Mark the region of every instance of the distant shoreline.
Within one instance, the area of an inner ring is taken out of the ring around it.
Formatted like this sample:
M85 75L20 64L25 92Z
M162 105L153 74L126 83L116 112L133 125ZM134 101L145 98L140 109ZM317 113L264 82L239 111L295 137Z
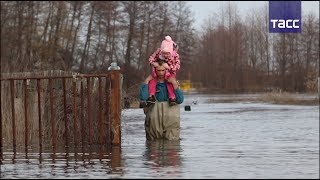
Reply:
M304 94L294 93L281 92L283 93L276 92L278 93L273 92L259 93L246 93L230 94L228 93L224 94L224 93L220 94L200 93L193 92L187 93L189 92L184 92L185 95L206 95L210 96L213 95L217 95L217 98L210 99L206 102L211 103L224 103L245 102L270 103L272 104L291 105L297 105L314 106L319 105L319 95L316 93L308 93ZM130 108L139 108L139 101L134 101L130 103ZM246 97L242 96L240 95L247 95ZM221 95L221 97L218 96Z
M274 104L291 105L308 105L312 106L319 105L319 95L316 94L318 93L306 94L290 93L286 92L280 93L271 92L267 93L261 93L253 94L251 94L256 96L249 97L251 96L243 97L236 97L232 99L230 98L217 98L213 100L212 100L208 102L215 103L223 103L242 102L249 102L247 101L254 102L261 102ZM242 93L240 94L234 94L237 95L245 94L247 93ZM304 95L308 95L309 96L304 96ZM250 93L247 94L250 95Z

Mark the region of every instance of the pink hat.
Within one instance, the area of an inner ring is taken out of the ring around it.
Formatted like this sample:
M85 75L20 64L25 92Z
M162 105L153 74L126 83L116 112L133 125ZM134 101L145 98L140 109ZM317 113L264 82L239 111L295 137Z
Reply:
M166 52L170 52L171 55L173 51L173 42L171 37L170 36L166 36L165 38L166 39L162 41L160 49L162 50L160 51Z

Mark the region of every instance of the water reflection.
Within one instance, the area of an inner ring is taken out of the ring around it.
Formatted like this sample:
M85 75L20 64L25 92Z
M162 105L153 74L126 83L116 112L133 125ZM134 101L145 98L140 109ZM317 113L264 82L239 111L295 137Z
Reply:
M111 173L119 174L123 174L123 169L122 171L123 164L121 160L122 159L121 156L121 148L118 146L114 146L113 148L112 146L111 159L111 166L112 170Z
M148 164L150 169L154 170L159 173L159 171L169 171L171 172L166 172L163 174L168 174L168 173L172 175L175 174L180 174L180 170L182 163L180 154L182 150L180 144L180 140L170 140L172 141L162 139L158 139L158 140L149 141L147 140L145 144L146 146L145 154L144 155L147 159ZM171 168L166 168L169 167Z
M109 175L122 176L123 172L123 163L121 157L121 147L119 146L105 147L107 146L94 145L96 146L86 147L81 153L81 149L66 148L66 151L62 152L44 152L40 153L32 152L24 153L4 151L1 168L1 178L22 178L25 176L18 172L27 172L27 178L56 178L69 177L76 174L77 177L85 177L89 178L96 173L98 173L98 177ZM45 175L42 171L46 171Z

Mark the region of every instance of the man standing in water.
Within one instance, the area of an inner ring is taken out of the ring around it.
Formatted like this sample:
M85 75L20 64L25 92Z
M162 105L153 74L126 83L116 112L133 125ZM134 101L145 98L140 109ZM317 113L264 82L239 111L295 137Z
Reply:
M178 84L175 80L172 83L174 88L174 92L176 96L176 101L178 105L174 106L169 106L169 101L167 88L165 78L165 72L166 70L162 63L160 62L158 67L155 68L157 76L156 94L155 96L157 101L153 104L146 104L146 107L144 107L144 112L146 116L145 120L145 124L146 138L148 140L160 139L175 140L180 140L180 108L179 104L181 104L184 99L183 94ZM147 78L144 83L140 89L140 100L145 101L149 98L148 90L148 84L149 80Z

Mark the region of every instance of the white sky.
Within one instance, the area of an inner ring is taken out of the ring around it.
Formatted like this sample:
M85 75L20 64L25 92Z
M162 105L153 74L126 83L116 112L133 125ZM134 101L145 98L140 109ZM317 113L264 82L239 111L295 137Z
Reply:
M219 12L219 9L224 5L228 3L228 1L187 1L187 3L190 7L191 11L194 13L195 21L195 25L196 29L200 29L204 22L204 19L207 19L212 13ZM240 14L244 16L253 8L262 8L266 3L268 6L268 1L232 1L232 3L236 3L237 8ZM317 16L315 17L319 16L319 1L301 1L301 8L302 14L308 14L309 12L313 12Z

